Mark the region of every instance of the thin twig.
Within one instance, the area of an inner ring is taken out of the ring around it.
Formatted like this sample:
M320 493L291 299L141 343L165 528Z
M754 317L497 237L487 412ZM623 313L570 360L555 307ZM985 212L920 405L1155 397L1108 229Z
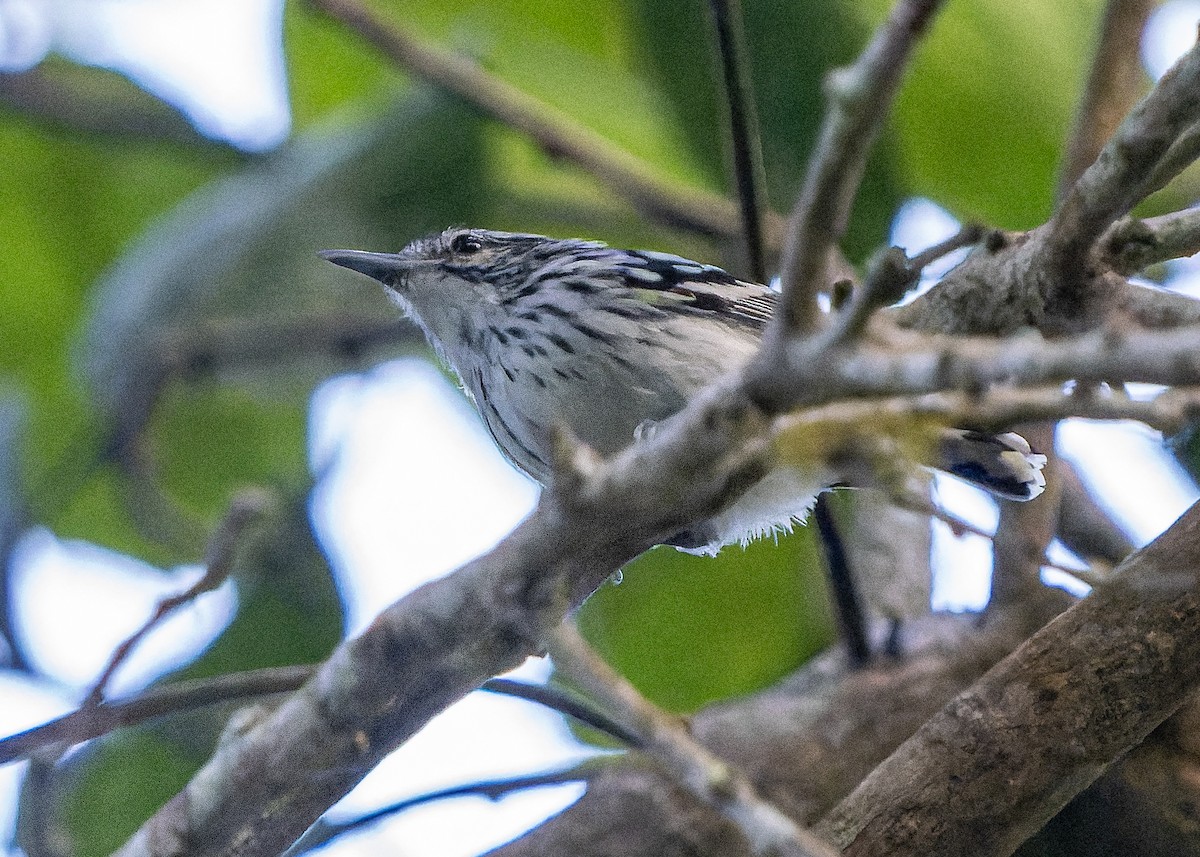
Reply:
M5 764L52 745L72 745L107 734L118 728L136 725L181 711L189 711L208 705L294 691L310 678L316 669L312 664L260 669L180 682L153 688L127 699L103 702L90 707L85 707L31 729L0 739L0 764Z
M921 272L925 268L957 250L977 244L984 237L985 231L983 227L976 223L967 223L958 232L946 239L933 245L918 253L909 257L909 266Z
M911 257L900 247L889 247L876 254L870 264L865 278L859 287L854 290L847 305L841 307L831 326L821 335L815 347L821 350L832 348L858 338L865 333L869 320L876 311L899 301L909 289L917 284L925 267L959 249L977 243L984 232L978 225L968 225L949 238Z
M674 225L706 234L737 238L743 230L736 204L722 196L668 180L658 170L540 100L488 72L471 59L423 41L393 22L387 22L356 0L309 0L309 4L352 30L403 69L420 78L458 96L495 119L532 138L544 151L575 163L645 213ZM768 242L776 245L783 229L779 217L766 216L764 236Z
M334 839L367 827L379 821L424 804L460 797L482 796L492 800L498 800L515 792L541 787L588 781L601 769L595 759L557 771L502 779L476 782L434 791L394 803L347 821L334 822L321 818L293 845L281 857L295 857L310 852Z
M545 685L535 685L504 678L493 678L483 683L481 690L534 702L575 719L633 748L640 747L640 736L585 702L560 689Z
M751 278L756 282L765 283L767 278L761 219L765 201L761 144L749 67L746 57L744 31L739 0L710 0L717 46L720 57L728 114L733 166Z
M902 249L895 247L890 247L876 254L860 287L854 290L848 304L839 312L830 328L820 335L818 348L824 350L846 343L863 335L871 316L878 310L896 302L919 280L921 269L912 265Z
M826 83L830 105L797 202L789 219L782 260L783 301L773 320L768 340L781 344L790 333L811 333L818 325L817 293L828 286L828 253L839 243L847 228L852 203L858 191L870 151L887 118L914 45L941 4L941 0L901 0L854 65L831 74Z
M653 705L598 657L568 621L555 633L550 646L551 656L557 666L624 721L643 738L643 751L662 765L680 786L721 813L738 827L754 854L787 857L835 857L836 851L761 798L747 779L692 738L681 721Z
M103 699L105 689L112 676L140 641L169 614L180 607L191 602L200 595L211 591L223 584L232 570L235 548L247 526L257 520L271 502L270 497L260 489L247 489L237 495L210 542L202 577L185 591L161 600L145 623L116 648L104 670L94 684L83 703L83 708L94 707Z
M1088 166L1095 161L1101 150L1145 88L1146 77L1140 58L1141 37L1150 14L1157 5L1157 0L1109 0L1104 13L1100 34L1083 97L1080 102L1060 172L1055 197L1060 203Z

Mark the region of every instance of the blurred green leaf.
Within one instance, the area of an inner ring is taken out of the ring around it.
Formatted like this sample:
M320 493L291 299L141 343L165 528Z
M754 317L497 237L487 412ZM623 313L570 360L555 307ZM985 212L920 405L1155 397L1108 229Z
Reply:
M656 548L629 564L623 571L621 584L606 583L584 605L576 617L581 631L604 658L655 702L673 711L691 712L709 702L758 690L785 676L831 642L833 633L821 562L815 549L813 529L802 527L775 542L764 538L744 548L728 546L715 558L691 556L666 547Z
M10 180L0 183L0 210L5 211L5 227L0 238L0 302L0 341L21 346L0 349L0 374L30 395L30 461L23 468L27 474L43 478L50 464L72 454L89 417L66 354L77 327L89 284L155 214L201 183L212 172L211 164L181 156L177 149L55 137L11 119L0 120L0 156Z
M994 3L987 0L967 0L946 5L916 53L914 67L900 95L894 122L897 163L913 193L927 196L950 209L957 217L1011 229L1032 228L1050 215L1057 167L1084 82L1103 3L1098 0L1070 4ZM864 6L880 19L890 4L877 0Z
M92 745L80 756L67 760L64 769L68 784L62 808L63 818L71 837L77 857L98 857L114 852L164 803L184 787L202 759L150 729L135 729L118 733Z

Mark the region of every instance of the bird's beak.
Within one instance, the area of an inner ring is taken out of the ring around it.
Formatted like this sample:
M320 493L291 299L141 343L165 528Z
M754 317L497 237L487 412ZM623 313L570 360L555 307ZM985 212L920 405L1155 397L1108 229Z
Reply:
M352 250L323 250L318 252L322 258L337 265L362 273L386 285L394 285L402 274L411 268L412 260L401 254L392 254Z

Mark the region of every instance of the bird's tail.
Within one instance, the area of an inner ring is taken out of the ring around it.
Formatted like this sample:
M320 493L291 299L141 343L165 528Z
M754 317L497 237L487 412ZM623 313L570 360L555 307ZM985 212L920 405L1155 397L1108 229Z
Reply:
M960 429L946 429L940 440L938 468L964 479L999 497L1020 501L1031 500L1043 492L1046 483L1042 470L1047 456L1033 452L1028 442L1021 436L1012 432L996 435Z

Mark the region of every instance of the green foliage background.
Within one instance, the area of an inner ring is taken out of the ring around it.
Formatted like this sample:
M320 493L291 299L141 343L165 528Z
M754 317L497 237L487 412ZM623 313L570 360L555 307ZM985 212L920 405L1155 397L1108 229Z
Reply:
M647 221L607 188L463 103L407 76L332 20L289 2L282 27L295 134L275 152L255 157L213 145L92 134L47 125L11 108L0 113L0 207L6 223L0 235L0 515L6 556L20 530L34 523L165 566L197 560L234 490L249 483L268 485L285 500L240 562L241 613L219 642L186 672L195 675L320 659L341 635L341 615L327 565L304 514L311 483L305 452L307 397L323 377L388 359L400 346L347 359L298 346L273 361L211 371L200 365L170 372L161 387L148 382L163 372L163 338L343 311L384 319L391 312L380 295L354 288L314 255L322 246L392 247L455 222L599 238L613 243L667 249L739 269L739 248ZM897 204L910 195L928 195L959 217L1012 228L1032 226L1047 215L1055 167L1100 5L964 0L950 4L924 45L856 207L847 250L859 261L884 240ZM705 4L680 0L484 0L374 3L393 22L477 58L487 70L535 95L681 182L716 191L728 188L722 107ZM657 700L681 710L762 687L790 671L830 641L831 630L811 538L805 532L706 561L656 549L627 568L622 585L604 587L581 612L581 625L601 650ZM888 8L885 2L747 0L744 10L772 205L785 212L796 193L821 113L823 73L852 59ZM187 779L215 740L219 717L191 717L184 728L160 725L120 733L73 758L68 822L80 854L107 853ZM123 78L53 57L40 68L51 79L108 105L162 110ZM146 469L134 476L106 453L133 436Z

